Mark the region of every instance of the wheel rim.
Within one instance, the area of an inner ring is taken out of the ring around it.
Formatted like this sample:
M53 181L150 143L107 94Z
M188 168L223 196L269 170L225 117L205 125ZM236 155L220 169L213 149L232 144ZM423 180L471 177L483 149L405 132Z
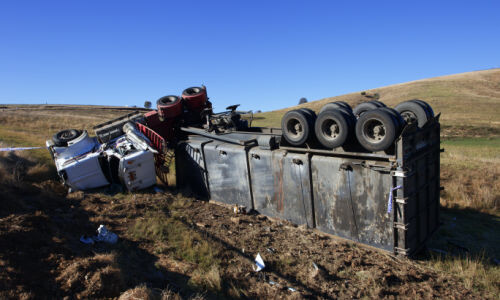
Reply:
M409 124L417 122L418 118L417 118L416 114L410 111L404 111L400 113L404 120Z
M302 125L299 120L295 119L292 119L287 122L287 126L286 127L290 137L294 139L299 139L303 136L304 132L304 129Z
M323 121L321 128L322 135L327 139L329 140L333 140L337 139L340 134L340 127L338 123L334 120L330 119Z
M378 143L382 141L385 137L386 135L386 128L384 124L380 120L376 119L373 119L366 121L363 127L363 135L365 139L372 143Z
M67 139L72 137L73 135L71 131L64 131L61 135L62 138Z
M185 90L185 94L190 95L195 95L201 92L201 89L197 87L192 87L194 88L189 88Z

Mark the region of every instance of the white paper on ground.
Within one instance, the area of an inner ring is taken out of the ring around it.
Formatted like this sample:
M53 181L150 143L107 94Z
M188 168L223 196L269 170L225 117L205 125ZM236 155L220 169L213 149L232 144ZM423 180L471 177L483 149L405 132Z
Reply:
M260 253L258 253L255 259L256 267L254 267L254 271L258 272L265 268L265 264L261 256L260 257Z

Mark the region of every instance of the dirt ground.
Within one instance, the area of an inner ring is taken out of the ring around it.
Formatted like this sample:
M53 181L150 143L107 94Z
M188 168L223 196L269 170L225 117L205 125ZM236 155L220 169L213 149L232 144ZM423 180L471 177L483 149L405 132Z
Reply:
M164 299L187 298L192 297L213 299L224 298L266 298L287 299L316 298L320 299L339 298L475 298L492 296L487 294L479 295L467 289L455 278L426 268L414 261L394 257L390 254L349 242L335 239L310 229L298 227L283 221L271 220L261 215L251 214L235 214L230 208L175 194L169 191L157 193L151 190L138 194L115 193L107 189L87 193L79 192L70 194L55 180L40 182L1 183L0 218L0 298L32 299L37 298L110 298L133 299L132 293L125 291L141 286L152 294L139 297L153 299L154 291ZM175 226L181 234L195 236L187 247L204 251L197 244L207 243L210 253L190 259L172 248L172 230L167 229L162 239L162 227L156 229L151 226L137 227L149 217L157 223L176 221ZM81 235L94 235L99 224L103 224L120 237L116 244L99 243L90 246L79 241ZM259 252L267 266L260 272L255 272L253 260ZM199 268L205 257L212 257L206 268Z

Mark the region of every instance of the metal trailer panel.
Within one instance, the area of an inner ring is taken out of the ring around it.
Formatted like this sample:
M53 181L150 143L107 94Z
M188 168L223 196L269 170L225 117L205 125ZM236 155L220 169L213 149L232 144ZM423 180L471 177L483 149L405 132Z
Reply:
M209 195L207 173L205 161L203 153L203 147L208 143L212 142L212 140L205 138L193 136L189 138L189 140L179 142L175 151L176 159L175 166L176 164L176 171L177 187L181 188L186 187L190 188L190 190L203 199L208 199Z
M242 205L249 209L253 209L252 196L250 184L250 176L248 170L247 147L243 146L226 143L218 141L214 141L204 146L203 151L206 167L208 174L208 184L211 201L212 200L228 204Z
M244 205L269 216L289 220L297 224L307 224L320 230L402 255L410 256L419 251L439 226L439 166L440 162L439 135L440 128L437 116L421 129L408 125L395 143L394 155L339 152L325 150L290 148L273 150L249 145L230 144L207 137L191 138L179 144L177 160L177 174L181 181L193 189L205 187L207 197L223 203ZM388 197L392 192L393 197L390 203ZM191 176L199 178L194 180Z
M440 158L440 126L438 121L439 115L420 130L411 127L407 132L403 132L401 139L397 142L398 170L393 173L397 185L402 187L396 191L394 223L395 231L395 239L394 252L403 255L413 255L423 247L425 243L437 229L439 224Z
M388 196L393 184L392 178L390 174L390 163L386 162L385 171L381 162L369 161L358 161L344 158L313 155L311 165L316 227L322 231L390 251L393 251L393 232L391 215L388 211Z
M272 151L254 147L249 152L249 159L251 178L253 197L256 211L271 217L289 220L293 223L298 224L307 224L310 228L314 227L313 206L311 195L311 186L309 168L309 155L305 154L287 153L287 151L278 150Z

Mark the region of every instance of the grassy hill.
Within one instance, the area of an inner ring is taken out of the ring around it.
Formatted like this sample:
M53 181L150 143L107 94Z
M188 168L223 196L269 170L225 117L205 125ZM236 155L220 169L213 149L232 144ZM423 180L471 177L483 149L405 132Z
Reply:
M408 82L365 91L369 94L379 93L381 102L392 107L403 101L417 98L428 102L433 108L436 113L442 112L441 122L445 125L460 127L466 126L500 128L500 69L493 69L489 70L470 72ZM349 94L321 99L301 105L264 113L256 115L255 126L271 126L276 127L280 126L281 117L286 111L300 107L306 107L318 111L324 104L335 101L345 101L353 107L364 101L370 100L358 92Z

